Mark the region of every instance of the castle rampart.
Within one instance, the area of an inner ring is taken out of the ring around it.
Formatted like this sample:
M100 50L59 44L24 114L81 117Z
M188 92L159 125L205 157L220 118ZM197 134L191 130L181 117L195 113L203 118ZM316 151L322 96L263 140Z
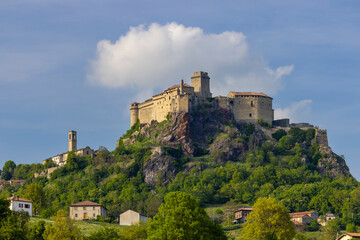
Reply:
M194 107L204 102L207 98L211 98L212 95L210 91L210 78L206 72L195 72L191 78L191 86L185 83L181 80L180 84L170 87L161 93L156 95L142 103L133 103L130 105L131 119L131 126L139 120L142 123L151 123L151 121L156 121L160 122L166 119L167 114L170 112L191 112ZM231 91L226 98L221 96L216 97L216 102L220 108L229 109L234 115L235 122L257 122L261 117L265 122L272 123L274 117L274 113L272 107L272 98L263 93L245 92L235 92Z

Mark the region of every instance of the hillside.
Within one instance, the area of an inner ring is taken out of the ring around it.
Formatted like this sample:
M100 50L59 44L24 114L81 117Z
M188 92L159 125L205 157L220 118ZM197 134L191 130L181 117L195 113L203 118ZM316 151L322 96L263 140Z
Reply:
M358 182L351 176L344 159L331 151L323 131L312 127L273 128L266 123L252 124L234 124L231 113L213 107L212 100L208 99L203 105L199 105L191 115L187 113L173 113L168 115L168 120L158 123L135 125L119 139L117 148L111 152L104 148L99 150L97 157L80 157L70 153L65 166L54 171L49 180L45 177L32 178L35 171L39 173L52 165L48 162L46 166L34 165L18 165L14 171L13 178L27 179L27 183L21 187L7 186L0 192L1 196L9 196L13 190L16 195L32 198L36 188L40 196L34 200L37 213L44 217L52 216L60 209L67 209L71 203L88 200L100 203L107 207L110 218L115 221L119 213L130 208L150 216L154 216L166 193L179 190L190 193L199 200L200 204L221 204L230 203L236 206L243 204L252 205L257 198L271 196L279 200L291 211L300 211L315 210L322 214L331 212L343 217L351 217L358 221L360 213L360 190Z

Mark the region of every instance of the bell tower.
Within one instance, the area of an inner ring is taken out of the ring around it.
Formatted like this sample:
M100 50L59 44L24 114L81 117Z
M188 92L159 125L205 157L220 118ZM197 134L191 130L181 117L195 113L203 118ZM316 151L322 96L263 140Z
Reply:
M77 149L77 132L73 130L71 131L69 131L68 136L69 148L69 152L72 151L76 151Z

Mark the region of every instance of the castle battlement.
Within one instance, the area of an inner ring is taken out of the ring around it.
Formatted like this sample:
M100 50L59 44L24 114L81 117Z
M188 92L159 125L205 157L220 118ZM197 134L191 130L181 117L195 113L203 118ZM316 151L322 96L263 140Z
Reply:
M130 105L131 119L131 126L139 120L142 123L151 123L152 121L156 121L160 122L165 120L169 112L191 112L194 107L205 102L206 99L212 97L212 93L210 91L210 78L207 72L195 72L191 78L191 85L186 84L182 79L179 85L174 85L165 90L161 93L155 95L151 98L141 103L134 102ZM271 123L274 119L274 112L272 108L272 98L263 93L247 92L238 92L230 91L226 98L219 96L215 98L219 107L229 109L234 115L235 122L256 122L261 118L266 122Z

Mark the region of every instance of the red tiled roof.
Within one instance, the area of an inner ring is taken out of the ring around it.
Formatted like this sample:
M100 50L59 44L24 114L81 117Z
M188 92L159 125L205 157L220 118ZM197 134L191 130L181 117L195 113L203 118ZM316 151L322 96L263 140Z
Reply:
M294 217L292 218L296 217L299 217L311 214L312 212L316 212L314 211L309 211L305 212L301 212L289 213L290 217Z
M360 233L348 233L346 232L342 234L336 239L338 240L342 239L342 237L346 236L350 236L354 238L360 238Z
M236 212L241 211L247 210L248 211L253 211L254 209L250 207L242 207L237 210L236 211Z
M25 182L27 181L25 180L9 180L10 183Z
M32 201L21 198L17 196L15 196L7 198L7 200L16 201L31 202L32 204Z
M263 93L249 92L236 92L230 91L228 95L229 96L230 94L236 96L259 96L271 98L272 97L270 97L267 95Z
M82 201L84 202L74 203L76 204L72 204L69 206L103 206L100 204L89 201Z
M169 86L168 90L175 88L180 88L180 85L174 85L170 87ZM182 85L185 87L191 87L191 86L185 83Z

